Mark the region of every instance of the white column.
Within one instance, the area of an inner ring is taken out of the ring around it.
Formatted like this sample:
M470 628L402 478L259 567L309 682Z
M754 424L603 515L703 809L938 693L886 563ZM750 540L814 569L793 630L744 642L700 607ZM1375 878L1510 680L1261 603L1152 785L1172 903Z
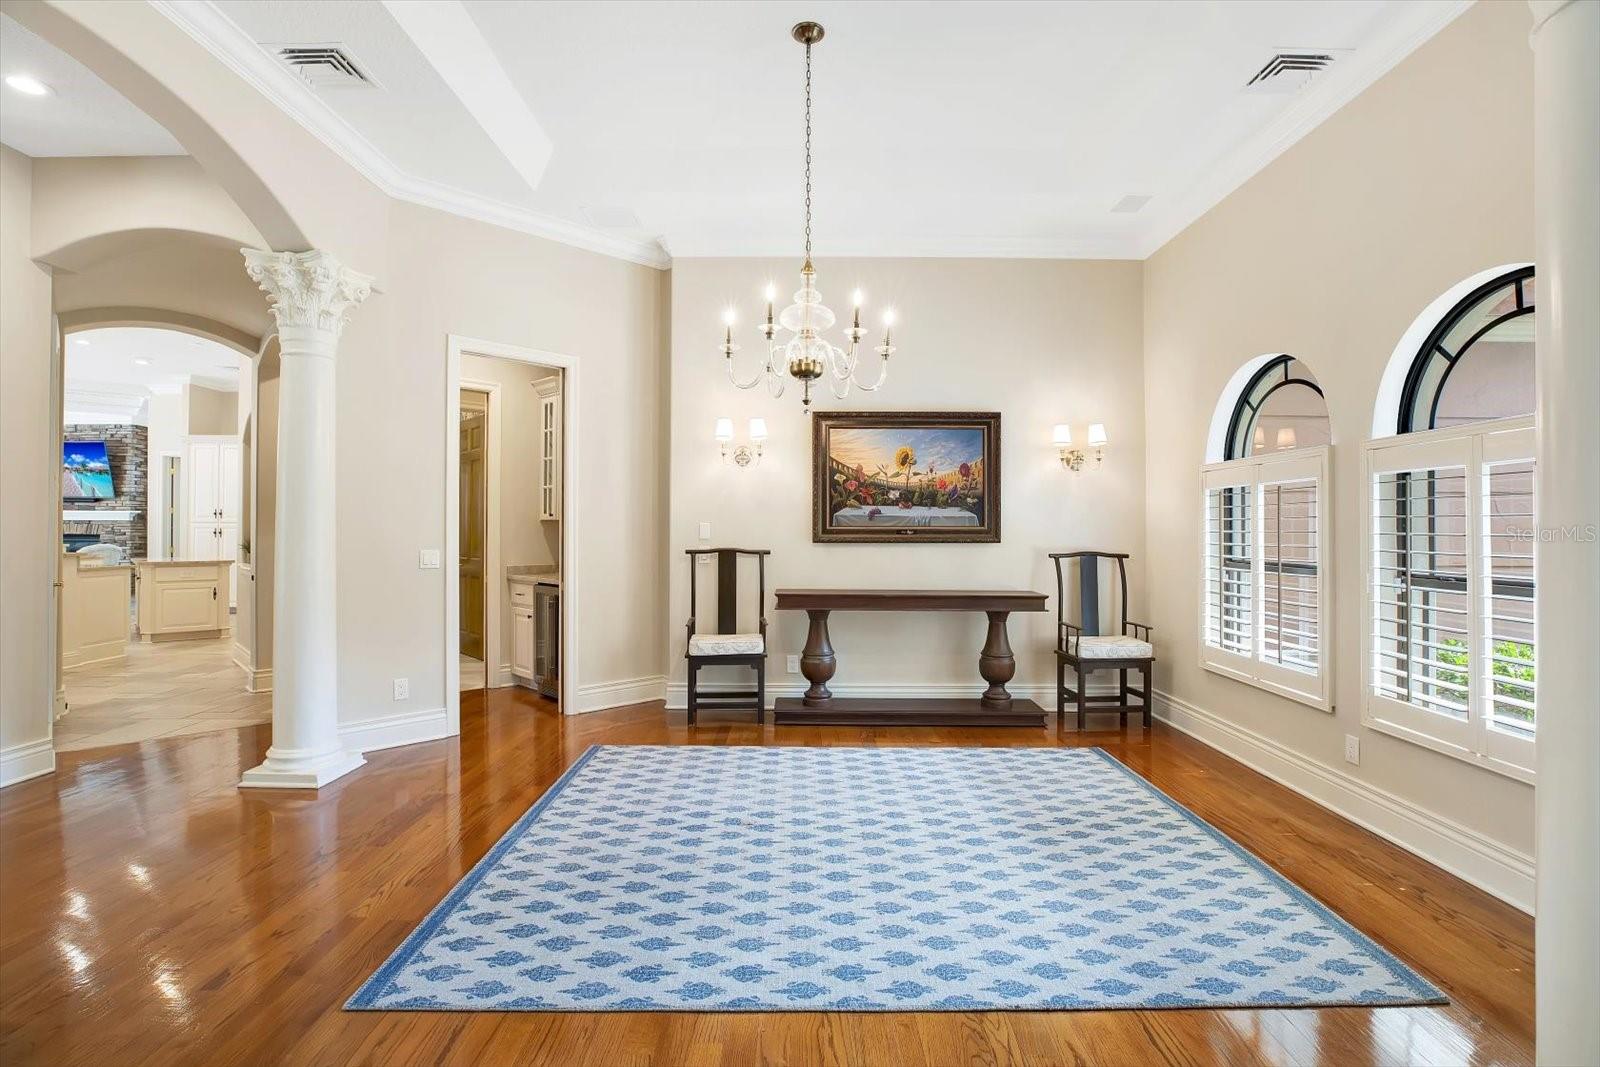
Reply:
M1600 4L1593 0L1530 0L1534 16L1534 188L1537 280L1538 502L1538 761L1536 791L1536 1060L1545 1065L1600 1064L1600 655L1600 545L1595 538L1600 522L1600 419Z
M337 691L335 435L335 356L346 313L370 294L373 279L345 268L328 252L273 252L245 249L247 271L269 297L281 344L275 540L273 738L264 763L246 772L239 786L266 788L318 788L363 764L362 754L343 749L339 733Z

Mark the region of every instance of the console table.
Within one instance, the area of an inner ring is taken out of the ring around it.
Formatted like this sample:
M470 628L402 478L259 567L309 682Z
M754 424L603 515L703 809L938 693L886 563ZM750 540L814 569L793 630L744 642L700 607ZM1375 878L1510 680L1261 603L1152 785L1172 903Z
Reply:
M779 698L774 705L776 724L950 725L1045 725L1046 712L1032 700L1013 698L1004 685L1015 675L1015 661L1007 635L1007 618L1012 611L1045 612L1047 594L1030 591L940 590L779 589L775 593L776 610L805 610L809 618L808 638L800 659L801 672L811 684L802 698ZM979 673L989 686L981 698L835 698L826 685L838 668L827 628L831 611L984 612L988 619L987 639L979 656Z

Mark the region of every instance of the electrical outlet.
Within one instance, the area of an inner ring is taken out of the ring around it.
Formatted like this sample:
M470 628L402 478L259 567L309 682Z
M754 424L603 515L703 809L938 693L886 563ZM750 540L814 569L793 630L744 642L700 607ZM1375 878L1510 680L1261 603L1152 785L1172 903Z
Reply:
M397 678L393 680L393 700L398 701L408 700L409 696L409 680L406 678Z
M1346 735L1344 757L1347 762L1354 765L1360 765L1360 738L1355 735Z
M441 565L441 554L439 549L421 549L419 556L419 569L439 569Z
M792 654L786 656L786 669L789 674L798 674L800 670L799 662L800 656Z

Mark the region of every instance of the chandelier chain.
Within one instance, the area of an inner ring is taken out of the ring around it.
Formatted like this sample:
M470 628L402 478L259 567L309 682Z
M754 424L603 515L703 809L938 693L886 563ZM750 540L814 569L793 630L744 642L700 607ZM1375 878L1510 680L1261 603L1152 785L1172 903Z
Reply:
M806 42L805 49L805 241L805 259L808 266L811 260L812 244L812 101L811 44Z

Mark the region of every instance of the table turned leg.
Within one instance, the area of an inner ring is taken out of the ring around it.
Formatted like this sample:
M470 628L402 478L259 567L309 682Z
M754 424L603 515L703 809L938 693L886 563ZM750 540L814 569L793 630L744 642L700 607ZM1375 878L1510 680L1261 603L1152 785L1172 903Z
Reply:
M827 622L829 610L808 610L809 624L808 636L800 660L801 673L811 683L803 698L803 704L810 707L827 706L832 695L826 684L836 671L836 661L829 637Z
M1015 675L1016 665L1008 637L1007 629L1008 611L987 611L989 623L986 642L980 654L979 667L980 674L989 685L982 698L982 702L985 706L1004 709L1010 707L1012 699L1004 684Z

